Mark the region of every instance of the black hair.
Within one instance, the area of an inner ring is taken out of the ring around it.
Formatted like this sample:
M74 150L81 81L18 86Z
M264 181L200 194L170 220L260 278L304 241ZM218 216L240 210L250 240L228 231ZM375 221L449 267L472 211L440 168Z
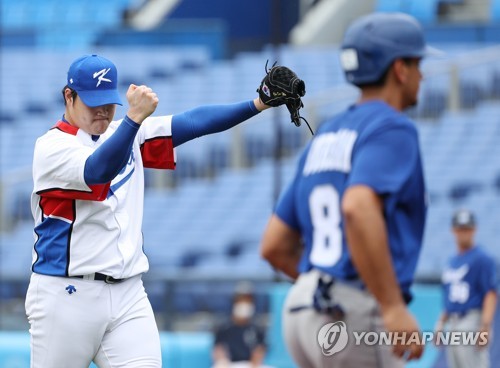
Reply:
M62 94L65 107L67 103L66 101L65 94L65 90L68 89L71 91L71 96L73 100L73 104L76 98L77 94L77 92L76 91L67 85L63 87L62 92Z

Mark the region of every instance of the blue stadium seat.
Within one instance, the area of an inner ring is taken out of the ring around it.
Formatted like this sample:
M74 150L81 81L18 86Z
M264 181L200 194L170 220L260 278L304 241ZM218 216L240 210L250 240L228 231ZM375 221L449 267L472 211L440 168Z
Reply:
M500 22L500 0L491 0L490 10L491 20L491 21L496 23Z
M395 12L402 11L404 0L378 0L376 3L376 9L377 11L386 12Z
M417 1L410 1L410 9L409 13L416 17L422 24L431 24L436 22L438 15L438 0L421 0Z
M405 0L377 0L376 11L389 12L404 12L412 15L418 19L422 24L431 24L436 22L438 14L438 8L439 0L421 0L417 1Z
M32 250L34 244L33 229L33 224L29 221L24 221L17 226L14 231L8 234L4 233L0 233L0 254L3 254L0 258L0 279L6 280L13 279L28 279L31 272Z
M1 8L0 15L0 23L3 30L10 32L18 30L32 30L36 36L35 43L39 45L69 49L76 47L85 47L93 44L95 37L106 28L119 26L122 22L124 11L131 5L129 0L109 0L104 2L96 0L63 2L56 0L39 1L19 0L15 1L9 0L2 0L0 4ZM60 32L63 27L71 27L74 32ZM59 27L54 30L55 23Z
M260 114L240 126L242 137L247 150L247 160L255 167L235 172L228 167L234 130L201 138L178 147L178 169L167 176L180 186L169 191L148 189L145 194L144 231L146 252L150 258L151 272L163 275L177 271L182 263L202 270L208 266L194 254L203 254L221 264L220 272L232 272L231 265L237 264L243 269L261 269L255 249L273 205L273 164L270 160L275 134L274 118L278 119L289 158L282 162L280 187L284 187L292 178L300 149L304 144L304 125L298 129L291 125L287 109L277 109L273 112ZM455 113L445 111L428 120L418 122L428 190L432 199L422 256L419 272L426 274L439 268L448 253L435 245L449 242L448 219L455 206L464 205L476 206L484 221L484 241L489 244L496 230L494 219L483 214L493 213L500 207L497 181L500 171L496 160L487 158L500 156L500 105L497 100L484 101L495 94L490 92L494 75L493 68L471 68L460 73L464 84L472 83L485 92L469 109ZM172 114L203 103L223 103L253 98L252 92L262 76L263 60L270 56L270 50L242 55L234 61L211 62L205 48L162 48L149 50L146 58L140 53L117 49L101 49L101 53L117 62L123 79L131 78L151 85L158 91L161 102L157 114ZM2 76L0 94L0 113L13 116L13 120L0 124L0 174L5 175L20 167L30 168L34 140L53 125L63 111L59 90L65 83L63 71L79 53L37 51L20 49L4 54L1 66ZM280 60L295 67L307 76L307 84L323 90L327 83L320 80L331 69L338 69L338 49L307 48L302 50L287 46L281 49ZM449 78L436 77L424 82L423 94L437 106L428 109L441 110L449 83ZM16 209L19 197L29 198L30 185L19 187L3 205L22 218L30 215ZM326 105L317 113L326 117L344 106L340 102ZM26 103L47 107L46 111L36 115L25 112ZM180 76L179 71L191 60L199 66ZM460 197L460 188L471 183L480 185ZM341 71L332 71L328 84L342 79ZM445 48L453 58L464 45ZM234 81L238 74L245 83L236 92ZM153 72L163 70L172 74L156 79ZM14 242L20 243L21 235L6 234L0 240L13 236ZM127 111L119 106L116 117L120 118ZM216 176L211 179L200 178L207 171ZM346 95L352 92L352 99L356 99L357 91L346 88ZM26 68L36 71L27 81ZM208 86L213 87L213 92L207 94ZM38 89L26 88L36 84ZM8 252L9 257L19 256ZM448 196L454 192L453 200Z

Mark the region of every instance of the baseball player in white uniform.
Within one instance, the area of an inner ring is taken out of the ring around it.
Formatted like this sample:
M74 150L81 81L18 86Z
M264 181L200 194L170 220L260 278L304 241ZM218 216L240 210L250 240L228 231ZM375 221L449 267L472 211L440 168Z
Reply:
M148 270L148 260L143 251L142 221L144 186L143 168L175 169L176 162L175 147L194 138L228 129L269 107L258 98L231 105L205 106L174 116L150 117L159 102L156 94L146 86L130 85L126 96L129 106L127 114L122 120L112 121L117 104L122 104L117 89L117 69L109 59L95 55L86 55L74 61L68 71L67 84L63 89L65 112L61 120L36 142L33 163L34 188L31 203L34 225L33 271L26 297L26 311L30 325L31 341L31 368L87 368L92 361L101 368L130 367L161 367L160 340L152 309L143 286L141 275Z

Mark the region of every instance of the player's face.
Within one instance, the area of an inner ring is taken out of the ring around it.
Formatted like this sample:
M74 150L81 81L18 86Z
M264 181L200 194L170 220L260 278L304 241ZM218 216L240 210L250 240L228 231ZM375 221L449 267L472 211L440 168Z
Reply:
M474 242L475 228L471 227L454 227L453 230L453 234L454 234L457 245L462 249L467 249L471 248L474 244Z
M107 129L114 116L116 109L116 105L112 104L105 105L94 107L90 107L84 104L82 100L77 96L74 102L67 105L68 112L71 118L70 122L91 135L102 135Z
M414 58L416 59L411 59L406 63L407 71L407 79L405 85L404 91L405 107L410 107L416 105L418 100L418 94L422 78L422 74L420 68L420 63L421 59Z

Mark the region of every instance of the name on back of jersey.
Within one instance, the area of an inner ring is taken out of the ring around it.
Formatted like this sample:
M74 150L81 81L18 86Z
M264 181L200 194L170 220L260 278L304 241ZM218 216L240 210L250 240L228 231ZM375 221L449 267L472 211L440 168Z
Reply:
M306 176L326 171L337 171L347 173L351 172L351 158L353 147L358 135L357 131L346 129L342 129L337 132L332 132L323 134L314 139L309 150L302 174Z

